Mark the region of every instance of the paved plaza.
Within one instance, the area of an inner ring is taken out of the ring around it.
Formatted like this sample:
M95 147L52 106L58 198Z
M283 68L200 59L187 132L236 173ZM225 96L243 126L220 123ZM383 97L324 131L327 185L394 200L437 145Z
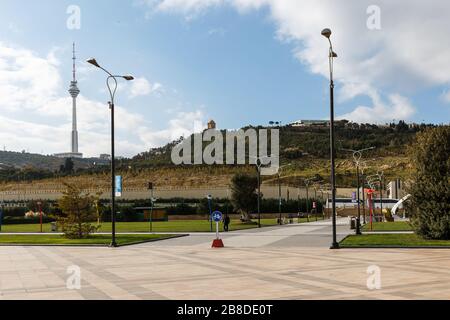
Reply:
M29 247L0 247L0 299L209 299L213 298L224 299L429 299L450 299L450 250L384 249L361 249L329 250L331 229L328 221L315 223L241 231L224 235L225 249L210 249L211 235L197 234L182 238L121 248ZM369 290L367 286L367 268L374 265L381 269L381 290ZM81 290L69 290L66 285L69 266L78 266L81 270ZM339 220L338 234L340 239L349 233L346 220Z

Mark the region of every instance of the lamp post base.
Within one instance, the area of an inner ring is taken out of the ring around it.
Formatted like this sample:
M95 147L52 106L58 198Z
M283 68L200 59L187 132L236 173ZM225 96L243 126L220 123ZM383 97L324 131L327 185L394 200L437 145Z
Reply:
M339 243L333 243L330 248L331 250L340 249Z
M109 247L113 248L117 248L118 246L116 242L111 242L109 246Z
M362 235L361 229L361 225L360 220L358 217L356 220L356 235Z

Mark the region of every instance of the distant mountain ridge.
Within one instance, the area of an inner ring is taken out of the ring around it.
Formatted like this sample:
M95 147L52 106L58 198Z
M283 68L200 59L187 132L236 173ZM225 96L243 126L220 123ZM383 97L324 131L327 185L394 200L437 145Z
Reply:
M32 168L44 170L54 171L58 171L65 161L65 159L53 156L36 154L21 152L4 151L0 151L0 170L9 169L17 169ZM87 158L83 159L73 159L74 164L75 168L87 168L92 167L94 162L101 163L102 160L94 158Z

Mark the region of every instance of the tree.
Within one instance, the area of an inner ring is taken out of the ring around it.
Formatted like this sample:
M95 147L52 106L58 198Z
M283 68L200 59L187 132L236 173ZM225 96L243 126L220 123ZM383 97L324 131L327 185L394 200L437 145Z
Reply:
M415 142L411 148L412 158L412 162L415 168L412 184L410 188L411 200L408 207L412 213L412 217L411 221L418 234L427 239L450 239L450 126L440 126L442 127L430 128L418 134Z
M251 220L249 216L250 212L255 208L257 201L258 196L256 191L258 186L257 177L253 175L243 174L240 173L235 175L232 179L231 184L231 201L234 208L236 210L243 215L246 222Z
M64 165L61 165L60 168L60 172L63 173L68 174L73 173L74 169L74 163L72 159L70 158L66 158L65 161Z
M55 216L55 217L66 237L70 239L80 239L88 237L91 233L96 231L96 227L89 223L95 220L95 198L88 194L85 194L78 186L67 184L65 184L67 190L63 193L63 197L57 202L62 213Z

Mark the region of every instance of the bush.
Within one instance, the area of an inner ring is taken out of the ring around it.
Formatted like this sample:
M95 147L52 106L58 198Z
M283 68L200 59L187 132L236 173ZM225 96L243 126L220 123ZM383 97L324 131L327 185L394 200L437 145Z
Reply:
M197 206L192 206L188 204L184 203L180 203L174 206L171 206L167 208L167 213L170 215L193 215L197 214Z
M40 223L40 219L39 217L35 218L15 217L7 216L3 218L2 224L5 225L10 225L29 224L38 224ZM48 217L43 217L43 223L49 223L54 221L55 220Z
M316 202L317 207L316 210L317 214L322 212L323 204L320 200L316 200L310 199L308 204L307 199L302 199L298 200L288 200L290 201L282 200L282 213L307 213L308 209L310 214L313 209L313 202ZM263 199L261 203L261 213L279 213L279 199Z
M28 211L27 208L17 207L13 207L15 208L4 208L3 212L3 216L6 217L17 217L24 218L26 212Z
M144 221L144 216L140 213L135 210L133 206L125 206L117 208L117 221L122 222L140 222Z

